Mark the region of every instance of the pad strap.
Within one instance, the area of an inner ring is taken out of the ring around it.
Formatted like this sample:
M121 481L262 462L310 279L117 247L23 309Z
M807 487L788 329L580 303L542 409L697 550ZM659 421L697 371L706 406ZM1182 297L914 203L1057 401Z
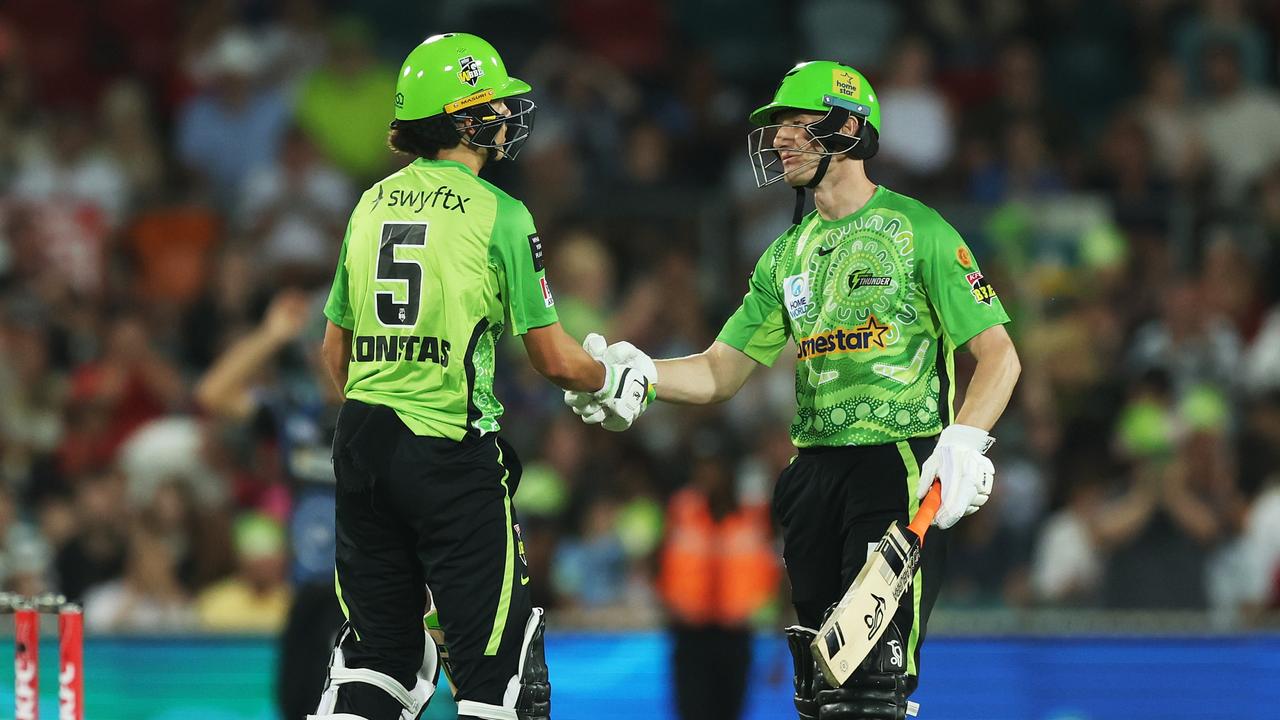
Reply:
M411 714L416 716L421 708L421 703L397 681L386 674L368 668L333 668L330 672L330 680L332 685L337 686L352 682L359 682L375 686L392 696Z
M515 709L467 700L462 700L457 703L458 718L465 718L471 717L486 720L519 720Z

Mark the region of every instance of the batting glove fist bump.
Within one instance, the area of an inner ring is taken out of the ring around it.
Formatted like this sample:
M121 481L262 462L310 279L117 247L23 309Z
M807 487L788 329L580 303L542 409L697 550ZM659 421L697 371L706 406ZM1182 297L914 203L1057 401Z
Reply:
M944 529L951 527L962 517L974 513L988 501L993 486L994 468L991 462L984 454L995 440L985 431L976 427L954 424L944 429L932 454L922 465L917 492L917 498L924 498L935 479L941 483L941 503L934 520L934 525Z

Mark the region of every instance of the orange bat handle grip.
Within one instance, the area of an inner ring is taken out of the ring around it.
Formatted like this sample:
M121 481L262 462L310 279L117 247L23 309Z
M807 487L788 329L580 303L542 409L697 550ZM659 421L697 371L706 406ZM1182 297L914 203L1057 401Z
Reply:
M941 484L935 481L922 501L918 510L908 527L914 533L923 541L926 531L933 521L940 504Z

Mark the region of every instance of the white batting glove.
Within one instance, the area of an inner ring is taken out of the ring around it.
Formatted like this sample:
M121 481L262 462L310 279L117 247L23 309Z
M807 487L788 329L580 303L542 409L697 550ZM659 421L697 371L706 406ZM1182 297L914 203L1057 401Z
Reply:
M935 479L941 482L941 503L934 520L934 525L944 529L951 527L962 517L974 513L988 501L993 486L994 468L991 462L984 454L994 441L986 431L970 426L952 424L942 431L934 451L921 467L917 497L923 499Z
M654 387L657 381L657 369L651 358L630 343L624 341L608 346L603 359L606 366L607 374L605 385L594 395L608 413L601 425L607 430L618 432L628 429L645 410L655 396Z
M607 418L607 412L603 406L595 397L593 393L574 391L565 391L564 402L587 424L600 424ZM593 358L605 365L606 375L605 387L609 386L609 365L604 359L607 343L604 337L596 333L591 333L586 336L583 343L583 349Z

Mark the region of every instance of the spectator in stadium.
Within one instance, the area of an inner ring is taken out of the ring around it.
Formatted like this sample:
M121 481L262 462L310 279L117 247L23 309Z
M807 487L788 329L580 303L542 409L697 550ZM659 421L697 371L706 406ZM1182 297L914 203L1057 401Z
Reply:
M1178 393L1200 382L1210 382L1222 387L1230 387L1236 382L1241 350L1240 338L1232 325L1215 313L1203 299L1204 290L1194 282L1183 280L1167 283L1163 293L1160 316L1140 326L1130 342L1128 364L1130 377L1137 377L1152 369L1168 373Z
M146 88L138 81L122 80L113 84L105 93L99 113L106 147L110 157L116 162L127 183L132 207L127 208L133 210L144 201L153 200L163 194L166 169L166 161L146 94Z
M1273 89L1253 84L1241 69L1240 47L1230 42L1216 42L1205 46L1202 59L1209 95L1198 114L1203 133L1209 166L1213 175L1216 200L1225 206L1233 207L1244 201L1251 186L1267 169L1280 160L1280 95Z
M294 127L287 130L279 159L259 166L249 175L243 188L236 216L236 224L244 230L260 261L268 268L277 284L320 285L335 259L333 238L342 237L353 198L351 186L346 177L322 158L310 139L300 128Z
M31 147L20 159L12 189L15 196L26 200L66 204L100 215L102 223L112 230L121 224L130 205L130 184L116 157L107 151L97 128L91 119L78 114L65 114L54 118L47 147Z
M1095 527L1099 543L1110 551L1104 582L1104 603L1114 608L1202 609L1207 608L1206 565L1217 543L1239 531L1244 507L1225 432L1229 420L1224 396L1205 386L1187 390L1181 402L1174 399L1172 386L1158 374L1151 374L1139 384L1133 402L1121 416L1117 441L1131 460L1126 489L1109 501L1099 513Z
M68 409L70 423L59 452L64 473L74 474L87 467L107 465L114 461L117 449L135 430L177 406L187 394L180 372L156 347L145 321L136 314L123 314L108 325L100 358L76 367L70 378L71 388Z
M1135 114L1123 110L1112 118L1102 136L1099 161L1089 184L1104 193L1110 201L1114 221L1122 227L1144 226L1164 229L1168 226L1173 194L1171 186L1156 164L1146 128Z
M290 604L290 593L287 583L284 528L278 521L265 514L250 512L237 518L234 529L234 540L238 569L235 575L205 588L196 598L196 610L202 629L218 632L242 632L277 633L283 629Z
M365 22L356 17L349 16L336 19L329 29L330 48L326 62L301 83L295 111L297 122L328 160L361 186L391 168L392 156L386 145L387 124L393 119L386 110L388 98L395 94L394 72L381 63L374 52L372 31ZM343 112L334 112L340 106Z
M143 517L132 522L125 574L122 579L101 585L86 594L84 604L86 629L90 632L180 632L195 628L196 616L187 591L178 577L178 555L162 533Z
M908 35L899 40L894 59L889 65L888 80L880 90L881 111L897 120L887 126L881 141L881 151L886 173L891 173L898 166L908 174L904 181L931 176L941 171L950 160L954 149L954 132L952 116L945 97L933 82L933 52L923 37Z
M29 301L9 303L0 316L0 396L5 400L0 406L0 443L7 468L1 475L13 484L26 484L40 465L48 465L48 459L58 446L63 430L63 409L68 388L64 378L55 371L50 349L52 332L41 304Z
M1259 215L1259 223L1263 241L1261 251L1266 259L1262 277L1272 278L1280 277L1280 162L1272 165L1266 174L1258 183L1256 199ZM1271 282L1264 285L1259 299L1273 305L1280 304L1280 283Z
M1068 479L1067 500L1063 507L1043 521L1043 529L1036 543L1031 566L1031 587L1037 602L1057 606L1088 606L1096 603L1102 579L1104 559L1094 535L1094 526L1098 512L1105 498L1105 484L1087 467Z
M1009 200L1028 200L1061 193L1066 189L1066 182L1046 140L1043 127L1029 118L1008 123L998 154L982 167L970 178L972 199L978 203L997 204Z
M1228 44L1236 47L1243 76L1249 84L1261 84L1269 78L1267 37L1261 26L1251 16L1245 0L1199 0L1199 11L1187 15L1171 34L1171 44L1191 82L1191 88L1197 94L1203 94L1214 84L1201 62L1205 52L1215 45Z
M1175 179L1179 185L1186 186L1196 181L1203 168L1203 141L1193 107L1187 97L1183 71L1176 61L1166 56L1161 56L1149 65L1145 93L1136 100L1136 110L1149 135L1153 151L1153 161L1166 177Z
M1253 342L1247 349L1243 364L1243 384L1246 391L1254 395L1260 395L1280 389L1280 304L1271 308Z
M626 602L627 576L627 560L624 547L615 527L619 506L613 497L599 497L590 501L584 513L581 537L564 539L560 542L552 567L552 581L559 595L560 602L566 606L588 610L619 608Z
M781 576L773 548L769 506L764 501L742 502L734 486L733 454L722 452L706 452L694 460L690 484L675 493L668 506L665 539L660 552L657 586L667 614L673 645L673 674L678 715L684 720L736 720L741 716L752 658L752 619L774 599Z
M73 601L82 602L89 591L99 585L116 580L123 574L128 551L130 515L125 500L125 480L119 472L107 470L87 474L76 483L74 499L74 535L57 550L54 567L60 591Z
M1065 139L1074 135L1064 125L1067 116L1057 104L1062 100L1044 88L1041 52L1032 41L1015 36L1000 49L995 68L996 94L985 101L980 101L964 115L959 136L967 142L981 142L992 148L999 148L1005 143L1010 125L1029 121L1041 130L1042 138L1052 150L1061 147Z
M185 169L198 180L207 182L215 205L224 211L233 207L245 179L257 164L271 161L277 156L288 122L290 109L283 90L264 79L264 55L258 41L244 29L234 28L225 31L198 64L197 75L207 75L207 89L188 101L179 111L174 131L177 155Z

